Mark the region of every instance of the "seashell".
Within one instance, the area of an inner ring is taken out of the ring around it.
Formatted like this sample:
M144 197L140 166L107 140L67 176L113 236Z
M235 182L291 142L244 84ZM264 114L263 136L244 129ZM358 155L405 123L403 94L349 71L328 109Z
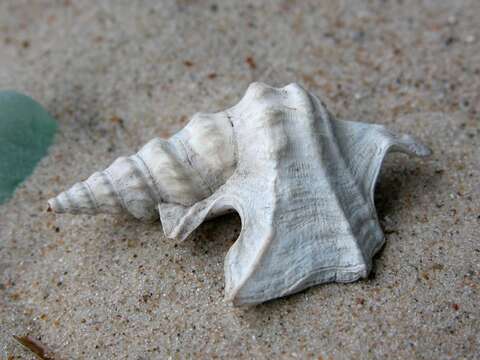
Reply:
M117 159L111 166L49 201L50 208L56 212L89 213L126 211L142 220L153 220L159 214L166 236L183 240L206 219L233 210L239 213L242 223L241 234L225 257L225 297L235 305L255 304L297 292L314 285L329 282L351 282L368 275L372 266L372 258L385 241L375 210L373 195L381 164L388 151L395 151L426 157L431 151L409 135L396 135L380 125L335 120L320 100L295 83L279 89L253 82L237 105L216 114L197 114L186 127L168 140L155 139L146 144L138 153L130 157Z

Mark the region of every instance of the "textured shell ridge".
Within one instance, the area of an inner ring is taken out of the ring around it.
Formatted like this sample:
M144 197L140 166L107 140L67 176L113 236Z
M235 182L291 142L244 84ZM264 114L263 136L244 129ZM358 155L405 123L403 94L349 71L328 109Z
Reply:
M150 220L159 216L166 237L184 240L205 220L232 211L239 213L242 223L241 234L225 256L225 298L235 305L254 304L298 292L311 286L329 282L349 282L367 277L372 267L372 257L382 247L385 240L376 212L373 196L381 165L387 153L397 151L419 156L429 155L429 149L409 135L398 135L378 125L335 119L321 100L296 83L278 89L261 83L252 83L236 105L220 112L195 114L187 126L168 140L154 139L135 155L121 159L51 201L50 206L59 212L71 211L93 214L100 210L111 212L127 211L139 219Z

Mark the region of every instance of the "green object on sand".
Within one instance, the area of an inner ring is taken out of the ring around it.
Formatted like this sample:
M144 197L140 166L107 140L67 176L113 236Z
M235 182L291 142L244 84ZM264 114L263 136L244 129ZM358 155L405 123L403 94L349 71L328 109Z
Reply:
M41 158L46 155L48 147L52 143L57 126L56 122L41 105L29 97L12 91L0 91L0 204L6 201L13 193L16 187L30 175Z

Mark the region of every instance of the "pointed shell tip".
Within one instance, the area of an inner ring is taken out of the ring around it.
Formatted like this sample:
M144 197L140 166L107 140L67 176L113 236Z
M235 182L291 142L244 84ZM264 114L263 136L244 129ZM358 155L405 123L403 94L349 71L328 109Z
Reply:
M415 147L414 153L418 156L423 157L428 157L432 155L433 151L427 146L423 144L419 143L417 143Z
M55 198L52 198L47 201L47 207L46 212L58 213L58 209L55 205L56 201Z

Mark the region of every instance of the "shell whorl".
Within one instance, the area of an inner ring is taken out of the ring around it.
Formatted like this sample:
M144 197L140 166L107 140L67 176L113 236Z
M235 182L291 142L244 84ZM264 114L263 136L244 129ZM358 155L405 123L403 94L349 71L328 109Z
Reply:
M136 218L145 221L151 221L158 218L157 204L165 202L189 206L209 196L231 176L235 167L233 132L231 124L226 111L213 114L196 114L185 128L167 140L156 138L147 143L135 155L117 158L107 169L95 173L83 182L77 183L71 188L48 201L50 209L58 213L80 213L87 214L128 212Z

